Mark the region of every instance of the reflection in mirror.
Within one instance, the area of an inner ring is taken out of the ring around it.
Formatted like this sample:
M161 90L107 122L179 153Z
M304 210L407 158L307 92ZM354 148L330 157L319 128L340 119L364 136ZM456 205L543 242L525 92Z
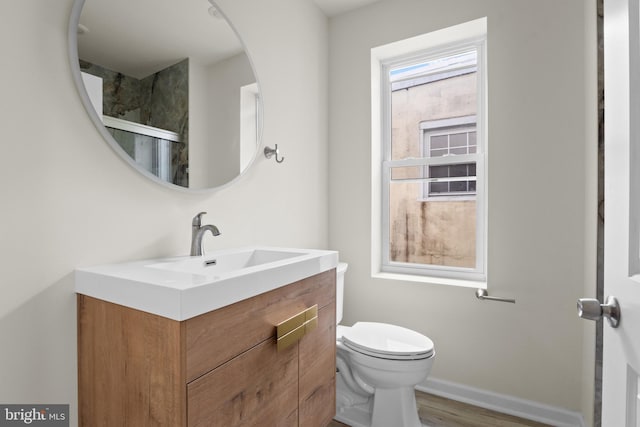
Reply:
M135 0L76 0L71 18L70 39L72 65L80 69L79 90L90 115L109 144L141 172L159 182L191 189L205 189L221 186L232 181L250 166L258 150L261 127L261 104L257 81L250 61L239 38L211 0Z

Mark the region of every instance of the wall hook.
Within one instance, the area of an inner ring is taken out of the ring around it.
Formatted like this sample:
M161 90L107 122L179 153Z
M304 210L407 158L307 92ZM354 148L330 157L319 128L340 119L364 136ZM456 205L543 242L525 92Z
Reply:
M279 153L278 146L279 145L275 144L275 148L271 148L267 146L264 149L264 154L267 159L269 159L274 155L275 155L275 159L277 163L281 163L284 161L284 157L279 158Z

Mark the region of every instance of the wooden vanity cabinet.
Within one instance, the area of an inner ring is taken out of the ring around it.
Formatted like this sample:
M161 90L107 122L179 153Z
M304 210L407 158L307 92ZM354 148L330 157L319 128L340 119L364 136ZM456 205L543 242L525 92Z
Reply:
M181 322L78 294L79 426L168 426L185 427L208 426L294 426L317 427L328 425L335 413L335 270L330 270L254 297ZM318 304L318 326L293 345L281 351L276 350L275 325L315 304Z

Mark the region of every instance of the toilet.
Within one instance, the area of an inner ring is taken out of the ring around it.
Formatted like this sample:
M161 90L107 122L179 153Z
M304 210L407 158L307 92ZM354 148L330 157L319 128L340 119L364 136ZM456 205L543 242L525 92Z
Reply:
M336 375L336 420L354 427L422 427L418 414L415 398L415 386L428 376L435 357L434 344L429 338L412 330L390 324L370 322L358 322L350 327L340 325L343 311L344 277L348 265L340 262L337 268L336 297L336 365L338 371Z

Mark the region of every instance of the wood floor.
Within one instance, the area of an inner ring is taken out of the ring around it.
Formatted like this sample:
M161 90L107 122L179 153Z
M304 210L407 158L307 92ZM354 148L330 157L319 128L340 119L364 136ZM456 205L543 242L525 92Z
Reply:
M417 391L416 398L419 410L419 415L423 424L430 427L524 427L548 427L547 425L531 421L466 404ZM343 427L347 425L334 420L327 427Z

